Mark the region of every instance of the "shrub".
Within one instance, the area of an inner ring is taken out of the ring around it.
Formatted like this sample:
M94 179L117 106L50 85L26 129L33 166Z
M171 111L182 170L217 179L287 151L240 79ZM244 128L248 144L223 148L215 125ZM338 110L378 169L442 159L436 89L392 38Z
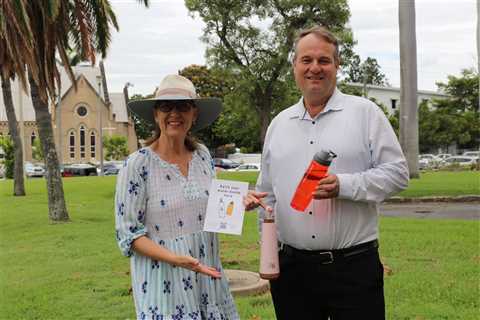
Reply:
M0 139L0 147L3 149L5 156L4 162L5 166L5 177L8 179L13 179L14 173L14 151L13 142L9 136L1 136Z

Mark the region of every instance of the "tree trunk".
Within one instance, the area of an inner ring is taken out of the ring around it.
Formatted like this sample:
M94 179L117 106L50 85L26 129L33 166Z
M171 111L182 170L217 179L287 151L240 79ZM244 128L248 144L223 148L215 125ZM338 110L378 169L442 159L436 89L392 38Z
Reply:
M270 112L271 108L262 108L260 112L260 130L261 146L263 147L267 130L270 123Z
M46 179L48 195L49 217L51 221L68 221L69 219L68 213L66 208L63 188L63 184L59 168L59 164L53 136L52 121L47 103L40 98L39 94L38 87L29 72L29 80L32 102L35 112L35 117L45 161L46 169Z
M4 77L2 73L0 72L3 97L8 123L10 135L13 141L14 153L14 196L25 196L24 176L23 159L23 152L22 141L20 136L18 124L15 113L12 96L11 89L10 79Z
M477 0L477 31L476 29L477 35L477 72L480 73L480 0ZM478 110L480 113L480 105L479 103Z
M417 81L416 39L415 14L415 0L399 0L399 20L400 42L400 60L401 82L400 98L401 102L400 111L400 143L406 156L411 178L419 178L418 161L419 146L418 129Z

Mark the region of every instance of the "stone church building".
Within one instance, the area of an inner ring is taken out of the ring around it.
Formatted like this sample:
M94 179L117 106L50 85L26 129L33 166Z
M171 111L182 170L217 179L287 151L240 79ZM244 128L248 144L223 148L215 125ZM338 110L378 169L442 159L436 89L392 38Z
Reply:
M100 163L100 140L101 136L117 135L127 137L129 153L137 151L137 140L132 119L127 112L125 93L109 93L106 79L98 67L87 65L73 68L74 73L77 80L77 91L74 87L63 69L59 68L61 72L61 90L60 99L49 105L51 116L55 142L60 162L65 164L74 163ZM30 96L23 91L17 80L12 85L12 97L23 140L23 144L25 161L32 161L32 147L34 142L38 137L38 131L35 120L35 115ZM7 135L9 131L6 113L2 94L0 94L0 135Z

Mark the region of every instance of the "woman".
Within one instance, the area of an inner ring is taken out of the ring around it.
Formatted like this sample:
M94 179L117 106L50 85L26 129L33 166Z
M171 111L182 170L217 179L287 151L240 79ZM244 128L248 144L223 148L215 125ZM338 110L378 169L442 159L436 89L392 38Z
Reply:
M132 283L137 319L239 319L219 258L217 234L202 231L211 180L215 174L210 155L206 147L197 143L189 133L207 126L217 118L221 110L220 100L197 98L194 86L188 79L177 75L169 75L163 79L153 99L129 102L130 111L155 125L156 134L147 141L147 146L130 155L118 177L116 191L116 235L119 246L123 254L131 258Z

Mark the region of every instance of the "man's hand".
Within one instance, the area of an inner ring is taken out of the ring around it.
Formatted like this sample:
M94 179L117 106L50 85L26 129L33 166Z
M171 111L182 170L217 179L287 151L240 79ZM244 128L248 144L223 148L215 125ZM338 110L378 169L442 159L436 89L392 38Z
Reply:
M339 192L339 182L337 176L333 174L330 175L330 174L320 180L318 185L313 193L313 198L318 200L319 199L323 199L334 198L338 196Z
M271 207L267 206L262 202L262 198L266 197L269 194L266 192L257 192L249 190L247 195L243 198L243 203L245 207L245 210L249 211L254 209L260 206L266 210L270 212L274 211Z

